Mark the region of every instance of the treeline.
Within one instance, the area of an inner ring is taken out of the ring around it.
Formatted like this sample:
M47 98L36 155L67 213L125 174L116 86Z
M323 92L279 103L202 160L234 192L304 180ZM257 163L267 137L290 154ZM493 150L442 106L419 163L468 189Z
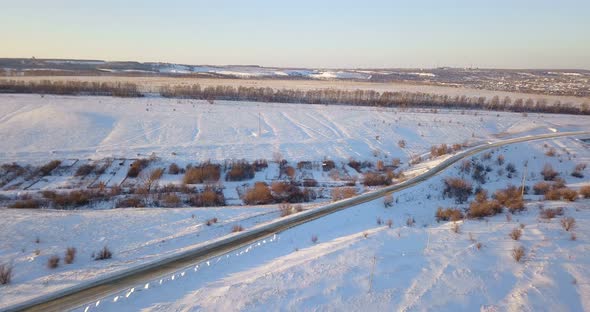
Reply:
M160 93L163 97L199 99L211 101L219 100L288 103L321 104L339 104L364 106L412 108L416 107L493 110L498 111L551 113L590 115L590 107L586 104L579 106L557 102L550 104L544 99L517 99L513 101L510 97L500 99L497 95L490 99L483 97L454 96L423 93L397 92L379 92L372 90L351 90L329 89L306 90L261 88L240 86L236 87L230 86L209 86L202 88L199 84L185 86L168 86L162 87Z
M160 90L160 95L168 98L181 98L206 100L212 103L217 100L288 103L347 105L382 107L450 109L474 109L517 112L545 113L590 115L590 108L588 104L574 105L558 101L551 103L544 99L518 99L514 100L509 97L500 98L496 95L490 99L482 97L454 96L415 92L379 92L372 90L352 90L330 89L301 90L295 89L274 89L266 87L224 86L212 86L202 87L198 84L188 85L162 86ZM45 80L38 82L30 82L14 80L0 80L0 93L38 93L66 95L94 95L128 97L139 97L143 96L136 84L132 83L110 82L58 81Z
M68 95L88 95L105 96L128 97L139 97L144 96L139 90L137 85L132 83L110 82L97 82L75 81L59 81L43 80L38 82L32 81L4 80L0 80L0 93L36 93L45 94Z

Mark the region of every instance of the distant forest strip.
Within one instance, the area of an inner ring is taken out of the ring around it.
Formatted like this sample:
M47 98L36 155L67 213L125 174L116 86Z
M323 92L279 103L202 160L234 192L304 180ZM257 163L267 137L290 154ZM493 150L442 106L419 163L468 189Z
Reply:
M212 86L202 87L197 84L192 85L179 85L162 87L159 94L166 98L176 98L206 100L212 103L216 100L313 104L340 105L348 105L382 107L450 109L474 109L500 111L542 113L584 115L590 115L590 106L586 103L579 105L575 105L558 101L551 103L544 99L513 99L509 97L501 98L495 96L490 99L483 97L453 96L414 92L379 92L372 90L351 90L329 89L306 90L288 89L275 89L266 87L222 86ZM137 85L133 83L89 82L79 81L55 81L45 80L38 82L30 82L11 80L0 80L0 93L30 93L68 95L91 95L125 97L140 97L144 96Z

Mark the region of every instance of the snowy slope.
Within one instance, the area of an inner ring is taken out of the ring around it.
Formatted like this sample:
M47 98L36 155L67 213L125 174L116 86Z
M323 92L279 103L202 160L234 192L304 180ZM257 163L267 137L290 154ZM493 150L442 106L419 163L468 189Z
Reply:
M42 162L52 159L79 158L133 158L155 153L161 158L182 163L209 159L221 161L228 159L272 159L276 151L290 161L306 160L317 161L326 157L336 160L385 158L399 157L404 162L413 155L427 152L432 144L474 142L493 140L498 133L507 136L518 134L550 132L549 127L561 131L590 128L588 116L539 115L531 114L526 117L515 113L439 111L433 114L428 110L407 111L362 107L236 102L219 101L212 105L202 101L150 98L132 98L47 96L31 95L0 95L0 161ZM404 139L409 145L404 149L399 148L398 141Z

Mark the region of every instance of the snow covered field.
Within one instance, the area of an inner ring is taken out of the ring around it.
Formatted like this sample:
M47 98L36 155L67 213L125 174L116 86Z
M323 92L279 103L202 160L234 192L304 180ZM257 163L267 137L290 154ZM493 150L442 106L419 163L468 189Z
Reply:
M450 231L451 224L435 222L435 208L457 206L452 199L442 199L443 177L459 175L457 166L420 185L395 194L395 207L385 208L381 199L313 221L279 234L272 244L264 243L247 253L230 254L199 271L164 278L165 283L128 295L129 291L110 297L88 311L155 310L326 310L394 309L399 310L544 310L590 310L589 269L588 199L581 199L574 203L544 202L545 207L564 206L567 216L575 216L577 240L572 242L557 221L538 220L538 204L542 196L526 195L528 210L508 221L503 214L484 221L465 220L459 235ZM351 158L373 161L398 158L406 165L411 157L427 153L432 145L460 143L476 144L510 137L565 131L590 130L588 116L522 114L479 111L407 110L358 107L217 101L213 104L201 101L154 98L124 98L23 95L0 95L0 163L42 164L57 158L66 166L112 158L120 159L126 169L131 158L147 157L154 153L164 161L184 165L209 159L221 162L228 159L274 159L278 153L291 163L332 159L342 164ZM67 211L53 210L20 210L0 208L0 263L14 264L13 283L0 287L0 308L73 285L105 273L110 273L173 254L231 232L233 224L247 228L279 217L276 206L167 209L157 208ZM538 183L543 165L550 162L573 189L589 183L587 168L583 179L570 176L575 164L590 162L589 145L573 137L515 145L497 150L486 163L492 168L483 187L492 192L509 184L520 185L524 163L528 159L527 186ZM63 255L67 247L78 248L76 261L53 270L46 267L50 255ZM53 176L31 188L37 191L58 188L69 181ZM528 252L523 263L514 263L509 252L517 244L523 244ZM93 261L90 255L106 245L114 252L113 260ZM500 153L518 172L507 179L506 172L493 162ZM506 234L520 223L526 224L521 242L511 241ZM111 176L113 185L125 180L125 169ZM423 172L441 159L412 168ZM376 221L393 220L392 230ZM478 251L468 233L484 246ZM409 216L417 222L413 228L405 225ZM205 225L212 217L220 220L212 226ZM544 155L553 146L557 156ZM314 234L319 238L317 244L311 241ZM173 178L164 174L164 183ZM408 143L402 149L400 139Z
M582 116L528 114L525 118L521 114L472 111L461 112L440 110L436 114L428 111L404 111L363 107L234 102L219 101L212 105L202 101L149 98L132 98L20 95L0 95L0 162L43 162L54 159L72 159L132 158L145 157L154 153L163 159L178 162L181 166L189 162L203 161L208 159L222 161L229 159L273 159L273 154L279 153L289 161L320 161L327 157L333 160L399 158L405 163L413 154L424 154L433 144L473 142L493 140L499 135L511 135L550 132L549 128L565 131L589 128L588 117ZM407 147L402 149L397 145L400 140L407 141Z

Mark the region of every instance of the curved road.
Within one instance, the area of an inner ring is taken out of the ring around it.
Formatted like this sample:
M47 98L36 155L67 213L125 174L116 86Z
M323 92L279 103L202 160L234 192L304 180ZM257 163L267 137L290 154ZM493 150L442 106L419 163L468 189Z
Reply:
M99 278L9 307L1 311L61 311L76 308L86 303L95 301L116 292L168 274L202 261L228 252L249 244L260 239L338 211L370 201L377 199L385 195L414 186L436 175L462 159L489 149L516 143L570 136L590 135L588 131L555 133L522 137L494 142L477 146L464 151L450 157L428 171L409 180L368 193L313 209L308 210L255 227L245 232L233 234L214 240L210 243L181 253L124 271L106 275Z

